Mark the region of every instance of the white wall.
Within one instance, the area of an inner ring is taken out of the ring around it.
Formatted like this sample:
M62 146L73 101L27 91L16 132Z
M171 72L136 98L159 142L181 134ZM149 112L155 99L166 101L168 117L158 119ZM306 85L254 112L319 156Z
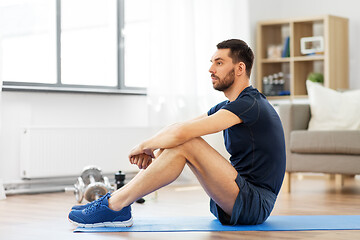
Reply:
M100 127L107 126L129 127L148 126L148 117L146 97L141 96L90 94L58 93L26 92L2 92L2 106L1 110L2 118L2 130L0 146L0 177L6 182L12 182L20 179L20 170L19 166L20 158L20 131L22 127L27 126L96 126Z
M350 89L360 89L360 70L359 66L360 60L360 49L359 45L360 39L360 16L359 12L360 6L360 1L356 0L343 0L341 1L335 0L261 0L249 0L250 20L250 28L252 32L252 42L256 43L256 25L257 21L263 20L283 18L288 18L310 16L315 16L328 14L349 18L349 67L349 81Z

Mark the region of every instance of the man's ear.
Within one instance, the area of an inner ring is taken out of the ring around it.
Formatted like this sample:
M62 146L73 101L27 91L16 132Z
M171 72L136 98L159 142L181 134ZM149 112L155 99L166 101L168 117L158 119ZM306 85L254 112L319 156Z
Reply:
M242 62L240 62L236 64L236 75L239 76L243 74L246 74L246 65Z

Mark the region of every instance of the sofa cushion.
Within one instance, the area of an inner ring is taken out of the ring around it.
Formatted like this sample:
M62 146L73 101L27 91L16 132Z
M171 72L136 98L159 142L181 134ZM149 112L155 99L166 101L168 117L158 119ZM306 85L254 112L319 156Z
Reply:
M338 154L360 154L360 131L316 131L298 130L291 132L290 141L290 151L296 153L305 153Z
M352 90L344 92L339 92L312 82L307 79L306 83L311 109L311 118L308 130L360 130L360 90Z

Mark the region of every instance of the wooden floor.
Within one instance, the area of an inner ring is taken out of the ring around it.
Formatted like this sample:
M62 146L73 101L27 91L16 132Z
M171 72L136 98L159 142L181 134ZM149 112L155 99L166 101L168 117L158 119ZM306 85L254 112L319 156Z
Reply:
M265 232L256 231L242 232L186 232L164 233L73 233L74 227L67 221L67 214L72 205L76 203L72 193L52 193L48 194L8 196L6 200L0 200L0 240L43 239L60 240L75 239L99 239L103 240L114 239L118 240L129 239L154 239L158 240L167 239L175 240L180 239L282 239L360 239L360 231L356 230L348 231L311 231ZM295 175L293 178L292 193L281 192L272 215L360 215L360 179L345 179L345 186L340 190L336 188L333 180L319 179L297 179ZM147 197L145 204L133 204L133 214L135 221L138 216L181 216L185 215L198 216L209 216L208 204L209 200L207 196L199 186L177 186L171 185L159 191L157 195L153 194Z

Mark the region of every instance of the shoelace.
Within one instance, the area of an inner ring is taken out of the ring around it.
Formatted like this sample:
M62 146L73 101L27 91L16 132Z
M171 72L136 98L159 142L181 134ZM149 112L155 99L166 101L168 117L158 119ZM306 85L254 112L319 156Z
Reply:
M88 207L84 210L86 214L88 214L96 211L101 205L101 203L99 202L97 202Z
M101 205L102 200L109 195L107 194L105 195L104 195L98 199L96 200L89 206L84 210L86 214L91 213L97 210Z

